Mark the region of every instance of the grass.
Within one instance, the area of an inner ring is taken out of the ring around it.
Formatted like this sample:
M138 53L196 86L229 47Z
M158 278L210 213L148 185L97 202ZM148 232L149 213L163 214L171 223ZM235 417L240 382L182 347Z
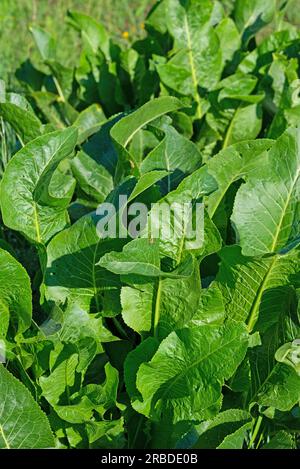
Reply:
M79 39L77 33L65 23L65 16L68 9L78 10L89 15L102 22L113 36L120 37L124 36L128 41L143 34L143 29L142 25L147 12L153 4L155 0L0 0L0 51L1 55L0 66L0 77L10 84L14 83L14 71L29 55L36 64L40 59L35 49L29 29L30 25L34 23L43 27L56 37L62 46L58 52L60 61L66 64L72 64L79 52Z

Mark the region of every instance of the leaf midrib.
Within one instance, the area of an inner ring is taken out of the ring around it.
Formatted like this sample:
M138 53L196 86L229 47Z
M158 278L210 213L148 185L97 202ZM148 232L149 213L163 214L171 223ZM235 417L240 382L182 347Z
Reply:
M188 50L188 54L191 71L193 85L195 90L195 99L197 103L197 116L200 120L202 116L201 105L200 97L198 91L198 87L199 83L198 83L195 65L193 54L192 44L190 32L189 27L188 20L186 12L185 11L184 18L184 26L186 33L187 42Z
M299 178L300 174L300 166L293 181L289 193L288 191L288 196L281 215L279 224L278 224L275 235L273 239L272 247L271 248L271 252L275 251L279 236L281 232L284 219L285 216L293 194L295 186Z
M261 302L262 296L265 290L265 287L268 281L272 271L278 258L275 255L264 277L262 282L259 287L257 291L249 314L249 318L247 322L248 323L247 328L249 333L252 331L255 325L257 319L257 315Z
M0 425L0 436L2 436L4 442L6 447L6 449L10 449L10 446L7 440L5 435L4 430L1 424Z
M153 336L157 338L158 334L158 327L160 319L161 307L162 286L162 279L159 277L158 279L156 295L155 305L153 323Z

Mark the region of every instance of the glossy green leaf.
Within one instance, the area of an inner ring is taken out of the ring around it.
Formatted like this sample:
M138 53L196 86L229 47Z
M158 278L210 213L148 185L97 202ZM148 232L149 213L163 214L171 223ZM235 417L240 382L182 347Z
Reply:
M65 200L61 202L59 198L52 197L48 192L49 181L61 160L70 156L76 143L77 131L71 128L64 131L59 131L42 136L29 143L12 158L8 165L4 176L1 182L1 207L4 223L9 227L20 232L32 241L38 244L44 244L57 232L66 226L68 219L66 209L67 204Z
M290 252L284 255L278 255L262 258L259 257L253 258L243 256L239 247L234 246L225 248L219 253L222 262L217 277L217 283L222 292L226 307L226 313L229 318L241 321L247 321L249 330L252 330L261 313L268 322L281 311L282 305L278 300L283 295L282 291L282 287L290 284L298 270L299 262L299 249ZM269 313L270 319L266 319Z
M247 335L244 327L240 324L229 324L225 326L204 326L200 328L185 328L171 333L161 344L150 362L140 366L137 376L137 387L142 396L143 401L134 403L135 409L155 420L166 418L174 422L182 420L207 418L215 412L212 407L218 408L221 395L221 383L232 375L244 356L247 346Z
M182 327L190 321L197 310L201 288L199 273L197 262L187 258L186 270L182 271L184 266L180 266L175 272L169 273L162 272L158 278L140 278L139 281L135 277L125 276L124 281L130 286L124 286L121 291L122 316L126 324L135 331L141 334L152 331L155 336L161 339L167 336L173 329Z
M268 152L268 164L263 166L259 174L254 172L248 177L247 182L239 190L236 198L233 213L231 219L237 231L238 238L244 255L259 255L269 253L278 252L298 237L297 227L299 223L299 191L300 157L299 142L300 130L289 128L277 141Z
M261 130L262 126L262 113L261 106L257 104L252 104L242 107L238 107L235 111L231 121L227 129L224 141L223 147L225 148L230 145L250 139L255 139L259 134ZM260 101L262 97L259 95L258 100Z
M30 327L32 312L32 297L30 280L28 275L24 268L15 259L12 255L0 248L0 312L1 310L0 318L0 336L5 337L9 326L10 320L18 333L23 332Z
M165 135L164 139L152 150L142 162L140 168L142 174L159 170L165 170L169 172L168 176L162 181L162 186L166 193L176 188L178 184L184 177L200 167L202 159L200 152L194 144L182 136L172 127L166 126L164 129ZM185 155L184 159L181 155Z
M73 126L78 129L78 144L83 143L89 137L98 131L103 123L106 119L104 114L100 106L96 104L93 104L86 109L80 113L76 120L73 122Z
M39 119L31 112L22 108L15 104L7 102L3 102L5 103L0 103L0 116L12 126L19 137L23 145L38 137L42 134L42 125Z
M142 175L134 189L130 195L128 202L129 202L145 191L152 186L162 179L164 177L168 175L168 171L161 170L161 171L158 170L156 171L147 172L146 174Z
M245 177L246 178L248 174L255 170L256 165L262 163L265 156L264 153L275 143L271 140L263 140L241 142L231 146L231 147L223 150L210 160L208 161L207 165L210 173L216 180L219 188L207 197L208 205L208 211L211 217L215 214L231 184L240 179Z
M177 99L172 97L162 97L153 100L147 103L136 111L120 120L111 130L111 136L119 145L125 148L133 137L141 128L157 118L165 114L176 110L182 107L182 103Z
M76 179L79 186L85 194L99 203L102 203L113 189L113 178L106 168L99 164L87 154L83 151L81 151L71 160L71 166L73 174Z
M212 229L212 223L209 219L205 224L205 212L201 202L196 206L197 201L202 197L211 193L217 188L215 179L209 173L206 167L201 167L183 180L176 189L168 194L158 202L152 206L145 231L147 233L158 234L160 250L161 255L174 259L178 265L183 258L186 252L198 252L202 253L205 246L205 228L206 224ZM189 228L193 228L192 221L194 216L198 217L199 224L197 230L194 234Z
M23 384L15 378L0 363L0 392L2 397L0 408L0 448L5 449L28 449L49 448L54 447L54 441L46 415L42 411L39 407Z
M197 105L197 118L201 118L202 114L202 102L199 92L199 88L206 88L211 89L217 82L220 76L222 69L222 57L219 40L217 34L211 26L211 20L213 12L213 4L206 0L193 0L189 2L179 2L176 0L168 0L166 8L168 30L174 39L174 49L177 54L165 65L158 66L158 72L163 83L181 94L189 95L193 96Z
M283 411L289 411L299 402L300 392L300 376L290 367L284 364L279 363L274 368L264 383L263 382L257 393L254 401L258 402L262 406L271 407Z

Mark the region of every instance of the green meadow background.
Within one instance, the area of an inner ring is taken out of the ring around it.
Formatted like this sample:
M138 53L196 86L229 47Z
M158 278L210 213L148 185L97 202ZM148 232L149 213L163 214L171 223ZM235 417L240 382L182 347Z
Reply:
M14 81L13 75L15 70L29 55L35 63L39 61L39 56L34 46L29 29L30 25L34 23L46 29L56 37L61 45L59 56L62 62L68 65L75 61L79 53L80 41L77 33L65 23L65 17L68 9L77 10L90 15L94 18L102 22L112 35L126 41L130 41L135 38L143 35L143 22L147 13L156 0L0 0L0 77L10 83Z

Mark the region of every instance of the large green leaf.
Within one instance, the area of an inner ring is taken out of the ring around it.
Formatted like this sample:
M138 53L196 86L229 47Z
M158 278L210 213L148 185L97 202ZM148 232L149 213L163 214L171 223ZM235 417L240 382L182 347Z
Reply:
M165 337L176 328L180 328L187 324L197 310L201 288L198 265L196 261L188 258L185 267L170 274L165 273L155 278L144 279L127 276L123 279L129 285L122 288L121 293L122 315L126 324L133 329L141 334L152 331L153 335L161 339Z
M127 239L116 239L102 238L97 229L97 225L101 218L93 212L81 218L69 228L56 235L50 242L47 248L47 266L44 277L47 298L58 303L63 303L67 300L75 302L84 309L88 309L93 299L93 306L99 313L102 303L101 292L107 288L120 287L119 278L96 264L105 253L114 250L120 250L125 243ZM125 195L132 191L134 184L134 179L130 179L118 188L115 194L116 200L120 194ZM108 200L114 204L114 196ZM116 206L117 212L120 207Z
M183 420L195 420L208 418L216 413L220 405L222 383L232 375L243 358L246 352L248 341L245 327L241 324L228 324L224 326L207 326L186 328L175 331L162 341L157 351L151 361L140 366L137 375L137 388L142 396L142 402L137 401L133 403L135 409L154 420L167 419L176 422Z
M168 63L158 66L158 72L163 83L172 89L184 95L189 95L193 96L197 105L197 118L201 118L202 114L202 101L199 93L201 88L213 88L219 80L223 66L222 59L222 54L218 37L215 31L211 25L211 21L213 12L213 4L208 0L192 0L188 2L180 2L177 0L168 0L166 8L168 30L174 39L174 49L176 53Z
M30 327L32 311L32 297L30 281L28 274L19 262L10 254L2 249L0 249L0 336L5 337L9 326L9 322L11 321L16 331L20 333Z
M122 165L127 159L130 163L132 168L137 169L138 165L133 156L127 149L128 145L135 135L145 126L155 119L165 114L176 110L182 107L182 103L177 98L166 96L161 96L163 97L156 98L148 102L132 113L119 120L113 127L110 132L112 138L119 153L119 157L117 177L120 177L119 172L122 171Z
M299 235L299 191L300 161L300 129L290 128L280 137L268 152L268 164L263 165L259 172L253 172L248 176L247 181L239 190L236 197L233 213L231 219L237 231L238 238L241 245L243 254L252 256L281 251L286 246L296 240Z
M0 410L0 448L5 449L33 449L54 447L54 439L51 432L48 420L23 384L15 378L5 369L3 365L0 365L0 393L1 397Z
M190 321L190 324L201 326L205 324L223 324L225 317L225 307L221 290L218 286L216 282L212 282L208 288L203 288L198 296L197 301L197 307Z
M12 158L7 166L1 185L0 199L3 220L6 226L20 232L32 241L38 244L44 244L56 233L67 225L68 217L66 209L70 200L56 198L49 194L49 186L51 178L60 161L71 155L77 140L77 131L70 128L63 131L53 132L40 137L29 143Z
M47 248L47 267L45 273L45 277L46 295L48 299L60 303L64 303L66 299L76 303L84 309L89 308L92 300L94 300L96 309L99 313L101 306L101 291L108 287L118 286L119 283L117 278L96 264L102 256L114 246L118 246L118 242L101 240L97 232L97 223L98 219L94 213L81 218L71 227L57 234L49 244Z
M164 271L160 269L159 246L159 241L156 240L152 242L146 238L136 238L126 245L121 253L115 252L110 252L104 255L100 260L99 265L116 274L125 275L133 275L149 277L167 277L174 278L187 277L191 275L193 271L193 263L191 258L187 257L182 264L175 271Z
M272 323L272 318L277 318L282 310L282 303L278 300L283 298L282 287L291 283L293 278L298 271L300 255L299 249L290 252L284 255L277 255L261 258L259 257L253 258L242 256L239 246L225 247L219 254L222 262L217 277L217 283L222 292L226 307L226 313L229 318L241 321L247 321L249 330L253 329L260 315L263 314L264 322L268 324Z
M214 226L210 219L206 215L203 207L200 202L202 197L211 193L217 188L216 181L210 174L206 166L203 166L184 179L175 190L168 194L158 202L152 206L151 211L149 212L147 225L145 231L154 236L159 236L161 256L166 256L174 259L178 265L183 258L186 252L193 251L202 254L205 250L205 232L206 228L213 233ZM193 239L193 232L189 233L187 229L192 228L191 222L196 216L200 225L195 233L195 239Z

